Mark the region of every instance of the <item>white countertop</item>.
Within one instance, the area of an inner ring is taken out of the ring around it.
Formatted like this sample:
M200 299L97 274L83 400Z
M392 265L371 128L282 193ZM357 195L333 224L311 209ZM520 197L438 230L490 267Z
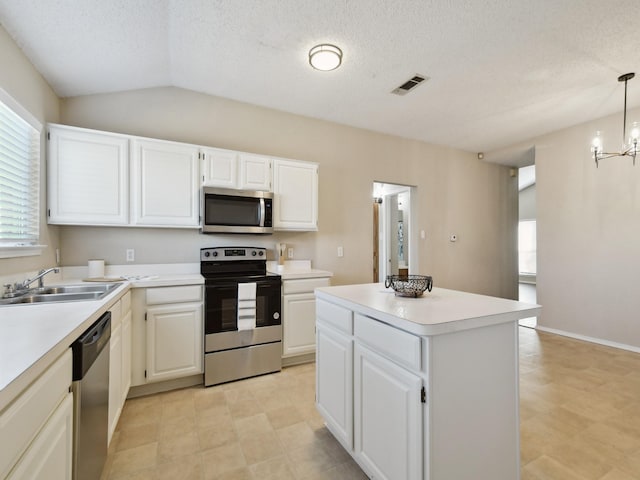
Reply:
M173 275L145 275L122 282L121 286L102 299L98 300L42 304L24 304L0 306L0 411L4 409L11 401L52 363L78 337L115 303L119 297L131 288L201 284L205 281L200 274L189 273ZM80 283L83 281L66 278L56 284ZM46 285L53 284L45 281Z
M267 271L281 276L283 280L289 280L315 278L333 277L333 273L329 271L320 270L312 268L310 260L291 260L289 261L285 261L283 265L278 265L278 263L274 261L267 261Z
M529 304L512 300L439 288L433 288L432 292L426 292L420 297L414 298L396 296L392 289L386 289L382 283L326 287L315 289L316 297L338 304L362 314L375 318L403 330L419 335L425 336L442 334L517 320L538 315L541 309L539 305Z

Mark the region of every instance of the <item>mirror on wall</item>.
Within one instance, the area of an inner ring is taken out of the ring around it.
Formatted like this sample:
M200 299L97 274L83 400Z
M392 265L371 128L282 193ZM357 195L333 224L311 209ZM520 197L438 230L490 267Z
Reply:
M373 216L374 220L373 233L373 278L374 282L381 282L389 275L406 275L413 271L411 267L414 257L411 245L412 227L412 190L416 187L380 182L373 182Z

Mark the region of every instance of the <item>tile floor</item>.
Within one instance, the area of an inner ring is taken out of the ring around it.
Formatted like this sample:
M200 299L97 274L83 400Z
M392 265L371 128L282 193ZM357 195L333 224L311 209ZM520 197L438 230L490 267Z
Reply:
M192 480L268 480L367 479L362 472L325 428L314 406L314 363L285 369L280 373L209 388L195 387L127 401L113 439L103 475L103 480L144 480L151 479ZM640 355L543 333L520 327L521 419L521 446L522 480L546 479L561 480L640 480Z

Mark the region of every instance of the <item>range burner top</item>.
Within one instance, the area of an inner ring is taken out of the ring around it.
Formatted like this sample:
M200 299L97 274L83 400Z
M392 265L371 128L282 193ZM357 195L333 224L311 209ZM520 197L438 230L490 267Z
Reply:
M214 247L201 249L201 274L208 281L224 277L242 277L273 276L266 273L266 249L258 247Z
M201 248L201 262L212 261L232 261L255 260L261 260L266 262L266 249L258 247L215 247L211 248Z

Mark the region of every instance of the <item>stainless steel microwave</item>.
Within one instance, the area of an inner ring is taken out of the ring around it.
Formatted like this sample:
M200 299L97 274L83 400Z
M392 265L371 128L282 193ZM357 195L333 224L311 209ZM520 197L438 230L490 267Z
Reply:
M210 187L203 187L202 200L202 208L203 216L202 233L235 233L268 234L273 233L273 194L269 192L227 189Z

